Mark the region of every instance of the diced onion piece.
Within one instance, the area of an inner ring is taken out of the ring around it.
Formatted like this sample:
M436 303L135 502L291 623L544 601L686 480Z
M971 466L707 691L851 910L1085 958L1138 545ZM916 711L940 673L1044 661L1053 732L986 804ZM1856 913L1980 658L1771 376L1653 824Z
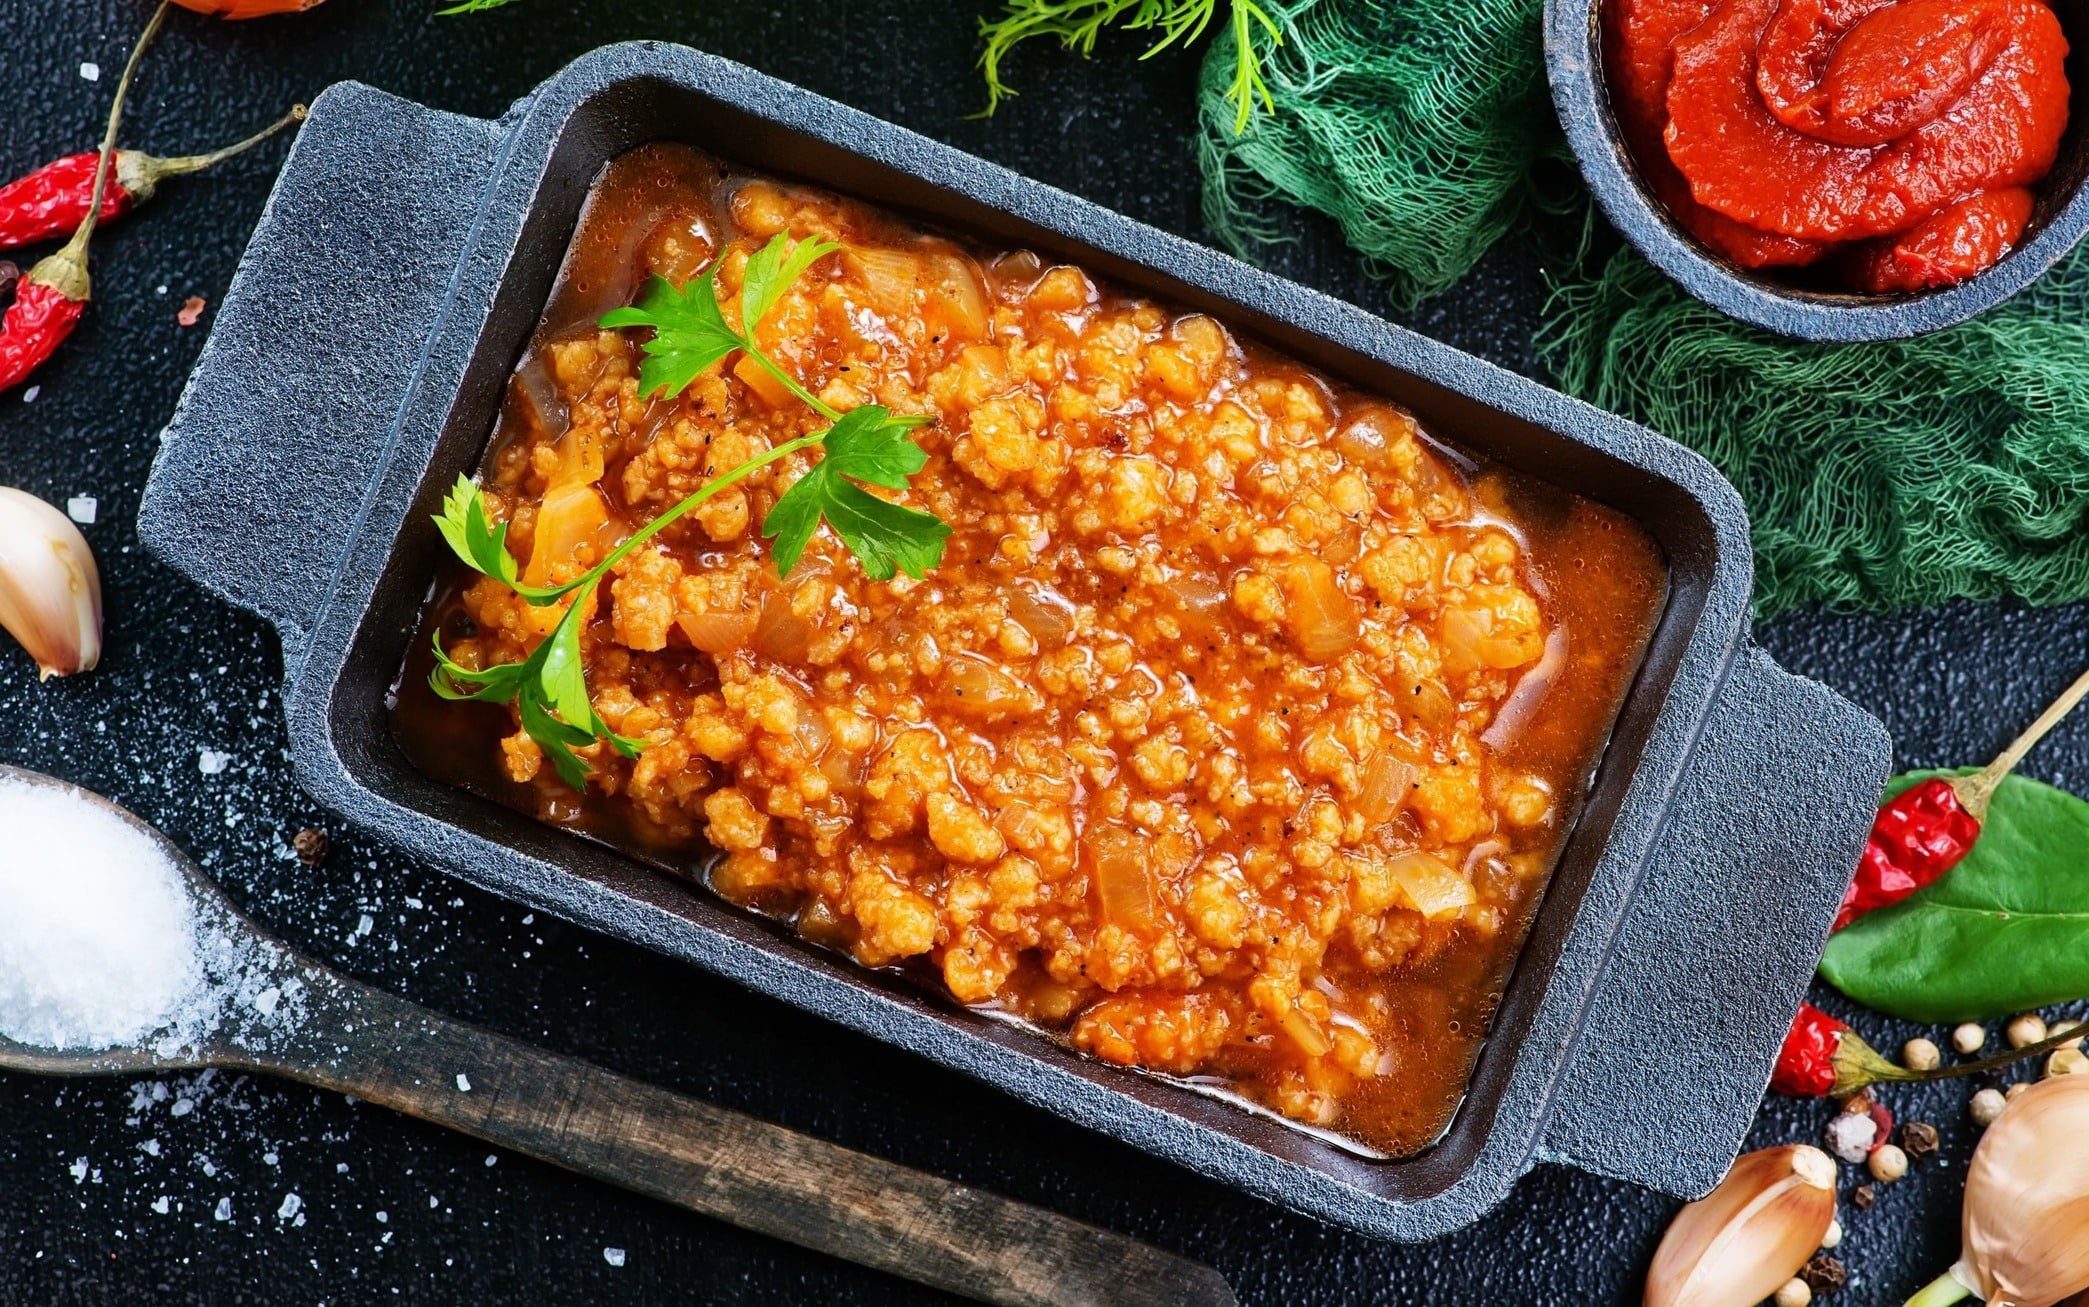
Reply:
M1171 578L1164 584L1195 627L1209 626L1225 608L1230 593L1213 578L1196 573L1185 572Z
M524 582L531 585L550 584L555 566L577 561L582 546L599 543L599 534L610 518L607 506L594 482L573 482L549 488L537 512L530 558L522 573Z
M1037 707L1032 695L1024 685L1003 668L977 654L957 653L944 662L942 681L957 697L959 711L986 720L1002 719Z
M1456 705L1448 690L1441 682L1431 679L1418 679L1413 683L1401 704L1405 716L1422 724L1436 726L1446 723L1456 711Z
M1456 607L1445 610L1440 627L1447 663L1454 668L1467 669L1481 667L1505 671L1533 662L1543 654L1544 640L1542 632L1512 627L1506 629L1494 609Z
M1007 593L1008 615L1043 647L1054 648L1064 645L1073 631L1075 620L1074 606L1049 585L1025 579L1012 582Z
M1433 854L1420 851L1410 851L1396 856L1387 864L1389 873L1413 908L1432 921L1454 916L1478 900L1473 887L1458 871Z
M693 645L702 652L716 656L727 655L747 646L755 634L760 614L754 611L735 612L684 612L677 615L676 622Z
M752 638L753 647L760 655L773 661L792 663L803 662L808 655L814 631L812 625L792 607L789 591L779 590L770 594L764 604Z
M1404 808L1419 776L1419 770L1415 764L1388 750L1380 750L1373 759L1355 803L1356 810L1367 822L1376 825L1389 821Z
M1328 662L1351 650L1359 637L1359 617L1353 601L1343 592L1332 569L1319 559L1303 558L1292 561L1280 579L1288 601L1288 622L1293 640L1305 657L1314 662Z
M914 309L914 296L923 274L922 262L917 256L893 248L855 247L844 252L843 259L848 271L864 283L876 307L890 315L901 316L910 315Z
M767 405L773 409L785 409L796 403L796 399L787 385L748 354L743 352L732 368L732 374Z
M932 323L960 339L973 340L986 338L989 331L988 312L984 293L973 265L967 260L953 254L937 254L929 260L930 283L929 316Z
M1106 921L1127 928L1143 930L1151 927L1157 919L1158 893L1154 868L1140 836L1123 826L1099 823L1083 833L1083 846Z
M1309 1016L1294 1006L1287 1010L1277 1024L1299 1049L1310 1057L1318 1058L1326 1056L1333 1048L1333 1042L1326 1032Z
M1411 416L1383 405L1369 405L1354 411L1336 434L1335 445L1341 454L1359 467L1384 470L1391 463L1393 450L1414 437L1417 427Z

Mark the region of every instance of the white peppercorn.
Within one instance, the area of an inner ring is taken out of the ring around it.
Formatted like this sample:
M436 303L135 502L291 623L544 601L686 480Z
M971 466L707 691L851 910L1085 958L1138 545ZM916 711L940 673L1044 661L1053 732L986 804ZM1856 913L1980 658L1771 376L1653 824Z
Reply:
M1918 1037L1905 1042L1902 1049L1902 1062L1909 1070L1926 1071L1936 1069L1941 1064L1941 1054L1937 1045L1929 1039Z
M1880 1182L1893 1182L1906 1175L1909 1163L1906 1153L1898 1145L1884 1144L1872 1150L1867 1163L1872 1176Z
M1987 1036L1987 1030L1979 1023L1967 1022L1956 1027L1952 1032L1951 1041L1955 1050L1962 1055L1971 1055L1978 1052L1984 1046Z

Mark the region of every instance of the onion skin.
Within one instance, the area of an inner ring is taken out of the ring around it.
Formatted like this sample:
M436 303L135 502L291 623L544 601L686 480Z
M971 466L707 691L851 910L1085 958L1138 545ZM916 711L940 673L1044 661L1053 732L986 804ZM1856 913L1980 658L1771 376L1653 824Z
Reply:
M199 13L231 20L242 20L279 14L299 12L315 7L324 0L173 0L177 5Z
M1835 1215L1836 1165L1824 1152L1803 1144L1758 1150L1741 1156L1712 1194L1685 1207L1670 1225L1649 1268L1643 1307L1754 1307L1795 1275L1820 1246Z
M1950 1276L1995 1307L2049 1307L2089 1287L2089 1076L2056 1076L2037 1083L2015 1098L1982 1137L1968 1171L1962 1221L1963 1254Z
M87 541L68 517L41 499L12 488L0 487L0 626L15 637L38 663L43 679L88 671L97 665L101 649L101 587L97 565Z

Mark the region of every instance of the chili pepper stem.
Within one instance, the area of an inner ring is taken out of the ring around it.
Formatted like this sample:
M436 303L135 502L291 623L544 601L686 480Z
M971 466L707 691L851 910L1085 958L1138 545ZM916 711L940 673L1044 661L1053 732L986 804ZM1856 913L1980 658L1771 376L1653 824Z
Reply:
M2085 671L1991 762L1977 774L1953 779L1948 782L1958 797L1961 805L1976 821L1984 824L1988 808L1996 789L2028 752L2062 719L2089 694L2089 671Z
M1946 1272L1919 1291L1905 1303L1905 1307L1948 1307L1968 1297L1973 1291L1952 1272Z
M296 104L281 118L266 128L234 144L209 153L161 158L127 151L119 153L116 166L118 182L138 201L150 198L159 183L171 177L183 176L207 170L264 143L292 125L303 122L309 112L304 104Z
M134 45L114 94L100 151L90 205L84 220L64 247L38 263L25 278L30 282L50 286L72 302L89 300L92 286L87 264L87 250L101 210L114 159L116 139L128 93L145 52L163 26L171 0L161 0L149 22Z
M1899 1082L1914 1083L1967 1077L2000 1069L2083 1037L2071 1020L2042 1040L1968 1063L1917 1071L1890 1062L1853 1031L1845 1031L1833 1059L1836 1078L1829 1096L1843 1098L1879 1083Z

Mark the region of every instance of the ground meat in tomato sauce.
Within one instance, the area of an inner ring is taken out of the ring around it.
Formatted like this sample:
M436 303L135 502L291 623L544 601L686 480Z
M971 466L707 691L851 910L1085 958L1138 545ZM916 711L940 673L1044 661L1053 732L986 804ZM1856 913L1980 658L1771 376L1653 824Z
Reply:
M598 746L586 796L565 789L506 707L441 703L424 691L426 631L403 677L397 730L429 771L705 879L713 891L871 966L910 969L960 1002L1020 1018L1105 1061L1188 1079L1395 1155L1425 1147L1454 1110L1499 992L1666 593L1659 551L1622 515L1451 452L1399 406L1348 389L1238 337L1219 321L1120 293L1077 267L1023 251L986 252L833 196L728 170L685 146L649 146L613 163L592 197L543 323L512 384L482 479L530 581L564 581L713 476L818 422L761 370L729 358L671 399L638 396L641 334L593 327L649 273L684 281L715 261L729 303L748 254L778 232L838 241L763 320L764 347L834 409L873 403L935 419L917 434L930 459L904 498L952 526L944 562L923 580L870 581L826 531L782 580L758 535L763 516L812 458L792 455L711 500L617 566L583 635L588 684L601 717L645 747L634 762ZM557 619L494 582L450 573L428 620L466 666L521 660Z

